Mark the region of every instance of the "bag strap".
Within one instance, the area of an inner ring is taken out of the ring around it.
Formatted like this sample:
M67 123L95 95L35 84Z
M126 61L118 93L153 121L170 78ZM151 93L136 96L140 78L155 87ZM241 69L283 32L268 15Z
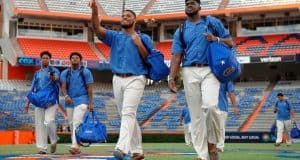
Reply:
M93 122L96 121L98 125L99 121L99 120L97 116L94 111L91 111L91 113L90 111L86 117L85 116L84 123L87 123L90 117L92 118Z
M146 49L149 53L149 55L152 53L150 52L152 49L152 48L146 41L142 33L138 33L143 44Z
M185 22L187 21L185 21L181 24L180 24L179 28L180 26L179 31L180 31L179 35L180 33L179 37L181 44L182 42L182 47L184 51L186 49L186 45L184 41L184 34Z

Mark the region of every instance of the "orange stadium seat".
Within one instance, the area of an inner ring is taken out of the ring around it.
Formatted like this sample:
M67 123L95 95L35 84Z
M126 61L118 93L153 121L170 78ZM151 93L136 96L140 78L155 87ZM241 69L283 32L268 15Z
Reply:
M164 55L165 60L171 60L171 54L172 42L161 42L157 44L156 47L157 49L161 51Z
M24 54L29 57L39 57L40 52L47 50L51 52L53 56L54 59L58 58L61 59L69 59L69 55L70 53L75 51L79 52L83 55L83 59L86 60L99 60L98 56L93 50L87 42L70 41L56 40L37 39L27 38L19 38L17 39L22 49Z
M109 59L110 55L110 47L102 43L96 43L96 45L100 51L101 51L105 58Z
M236 45L237 45L235 50L238 55L260 56L264 56L269 55L267 56L278 55L294 55L298 53L300 53L300 35L298 34L284 34L280 35L269 35L265 36L247 37L240 37L236 39Z

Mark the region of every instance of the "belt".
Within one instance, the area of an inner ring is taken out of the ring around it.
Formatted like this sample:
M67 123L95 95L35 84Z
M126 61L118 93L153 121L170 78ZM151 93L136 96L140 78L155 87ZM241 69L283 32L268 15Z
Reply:
M115 75L120 77L125 78L130 77L135 75L130 73L125 74L119 73L115 73Z
M190 67L204 67L208 66L208 64L191 64Z

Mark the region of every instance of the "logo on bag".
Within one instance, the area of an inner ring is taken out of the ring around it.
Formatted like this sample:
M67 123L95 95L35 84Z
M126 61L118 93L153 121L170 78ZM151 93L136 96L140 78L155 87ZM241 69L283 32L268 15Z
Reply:
M235 67L231 66L231 67L226 68L223 73L223 76L228 76L234 72L235 71Z

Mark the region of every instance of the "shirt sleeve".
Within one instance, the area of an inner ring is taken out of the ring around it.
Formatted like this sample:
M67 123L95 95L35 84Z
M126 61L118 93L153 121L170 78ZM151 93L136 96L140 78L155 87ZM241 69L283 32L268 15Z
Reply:
M174 37L172 45L172 55L175 54L183 54L183 45L181 41L180 40L180 29L178 28L174 34Z
M208 15L207 20L209 20L209 25L211 25L212 26L214 31L213 33L218 35L213 35L216 36L217 36L221 38L231 38L231 37L228 30L224 27L223 23L218 19L214 17L210 16L209 17Z
M105 38L104 39L100 39L102 42L111 47L112 44L115 36L117 33L116 31L106 29L105 32Z
M67 77L67 73L68 69L66 69L61 73L60 77L60 81L63 83L65 83L67 78L66 75Z
M55 77L60 77L60 72L57 68L53 68Z
M85 77L86 84L90 84L94 83L93 77L92 74L89 69L85 68L83 71L84 79Z
M286 101L286 102L288 106L289 111L293 111L294 110L290 102L288 101Z

